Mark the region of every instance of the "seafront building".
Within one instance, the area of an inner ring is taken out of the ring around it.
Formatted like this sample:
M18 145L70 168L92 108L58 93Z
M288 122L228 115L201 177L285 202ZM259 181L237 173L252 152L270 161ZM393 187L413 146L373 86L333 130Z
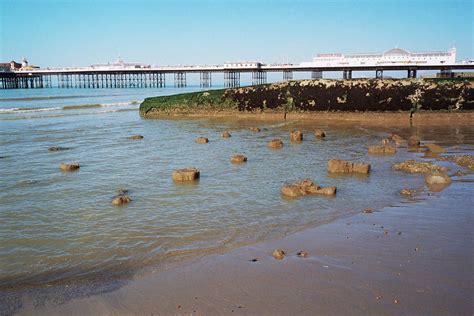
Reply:
M456 62L456 48L453 47L446 52L418 52L414 53L400 48L394 48L382 53L367 53L345 54L340 53L318 54L315 56L311 62L302 62L300 66L307 67L328 67L375 66L396 66L419 65L454 65Z

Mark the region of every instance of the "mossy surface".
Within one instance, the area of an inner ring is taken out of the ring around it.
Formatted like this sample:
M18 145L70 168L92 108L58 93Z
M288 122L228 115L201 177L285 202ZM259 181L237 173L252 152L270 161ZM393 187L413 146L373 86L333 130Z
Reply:
M140 105L140 112L143 116L154 112L165 113L169 112L190 113L196 110L217 111L233 110L243 112L273 112L289 113L323 111L408 111L412 110L449 111L474 110L474 91L472 83L468 81L443 81L439 82L419 79L393 80L368 79L338 80L318 79L312 80L289 81L263 85L180 94L176 95L148 98Z

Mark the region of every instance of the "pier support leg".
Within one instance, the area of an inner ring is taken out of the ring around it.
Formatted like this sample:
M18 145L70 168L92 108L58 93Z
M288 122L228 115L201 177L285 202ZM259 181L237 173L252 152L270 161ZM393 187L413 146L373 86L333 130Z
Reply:
M348 69L350 70L343 70L343 79L347 80L352 79L352 70Z
M376 71L376 78L378 79L382 79L383 77L383 70L379 70L381 69L377 70Z
M293 78L293 72L290 70L284 70L283 73L283 80L285 81L294 79Z
M239 87L240 85L240 72L234 71L228 71L224 72L224 83L225 87Z
M186 87L186 73L184 72L177 72L175 73L174 74L174 83L175 87Z
M158 73L158 87L166 87L166 80L165 73Z
M311 73L311 79L321 79L322 77L322 71L314 70Z
M266 84L267 80L266 72L264 71L260 71L260 70L258 71L253 71L252 74L252 83L253 85L257 85Z
M203 88L207 88L211 87L212 84L211 79L211 72L207 71L202 71L204 72L200 72L200 86Z
M454 75L451 69L441 69L439 74L437 74L437 77L446 78L450 78L454 77Z
M417 76L417 70L415 69L409 69L408 72L408 78L416 78Z

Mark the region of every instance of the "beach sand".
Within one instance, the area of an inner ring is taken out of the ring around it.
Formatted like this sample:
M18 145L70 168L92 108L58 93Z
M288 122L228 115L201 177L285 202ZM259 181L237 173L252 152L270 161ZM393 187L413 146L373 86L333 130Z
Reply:
M423 192L416 200L374 211L370 214L360 214L288 236L282 239L237 249L228 253L208 256L196 261L159 273L150 273L136 277L132 282L113 292L70 301L60 306L50 302L36 308L27 304L18 312L25 315L104 315L127 314L154 315L214 315L218 314L277 315L299 314L312 315L471 315L473 311L473 243L472 186L473 176L454 178L454 183L440 193ZM275 260L271 254L275 248L283 249L288 255L282 260ZM295 255L300 250L306 250L310 255L304 259Z
M474 121L474 112L470 111L458 112L443 112L421 111L414 114L410 124L410 113L401 111L395 112L313 112L287 113L286 117L286 121L298 121L307 122L330 123L365 124L368 126L386 126L384 127L409 126L412 124L417 126L438 125L467 125L471 126ZM192 113L184 111L176 110L168 112L150 112L145 115L146 118L157 119L177 119L182 120L207 118L205 119L259 121L285 121L285 117L284 113L267 112L244 112L223 110L221 111L202 109L203 110L195 109Z

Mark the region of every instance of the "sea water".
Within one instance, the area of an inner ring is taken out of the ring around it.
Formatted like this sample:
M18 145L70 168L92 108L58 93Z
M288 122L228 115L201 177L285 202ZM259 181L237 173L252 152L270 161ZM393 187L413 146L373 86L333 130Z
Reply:
M346 126L322 122L229 120L221 119L146 119L139 116L138 105L145 97L200 90L199 88L161 89L51 89L0 90L0 290L52 286L58 284L110 279L134 273L148 267L158 268L168 263L209 253L222 252L243 245L276 238L358 212L367 207L378 209L404 201L398 193L401 188L424 188L423 177L392 170L391 166L396 162L423 155L400 148L396 156L368 156L366 145L377 143L395 129L369 127L361 125ZM415 132L427 139L445 141L457 145L456 152L472 152L473 128L453 127L412 129L408 126L394 130L406 137ZM311 196L291 200L281 197L280 190L282 184L309 177L322 186L337 186L337 197ZM326 173L327 160L337 158L372 163L372 173L368 176L352 176L334 177ZM202 172L199 182L186 185L173 183L171 176L173 169L195 166ZM119 208L110 202L120 189L127 189L132 202ZM289 131L300 128L304 134L304 141L298 145L289 143ZM79 162L81 167L77 172L63 173L58 167L62 163ZM265 144L274 137L284 140L284 147L279 150L268 149ZM230 159L236 152L248 156L248 163L237 165L231 164ZM318 127L326 130L327 138L317 140L312 133ZM209 137L209 144L198 144L193 140L200 136ZM232 138L222 139L219 134L226 129L231 132ZM53 146L67 147L65 151L53 152L47 150ZM264 129L258 134L248 130L252 125ZM143 140L129 140L129 135L144 135Z

